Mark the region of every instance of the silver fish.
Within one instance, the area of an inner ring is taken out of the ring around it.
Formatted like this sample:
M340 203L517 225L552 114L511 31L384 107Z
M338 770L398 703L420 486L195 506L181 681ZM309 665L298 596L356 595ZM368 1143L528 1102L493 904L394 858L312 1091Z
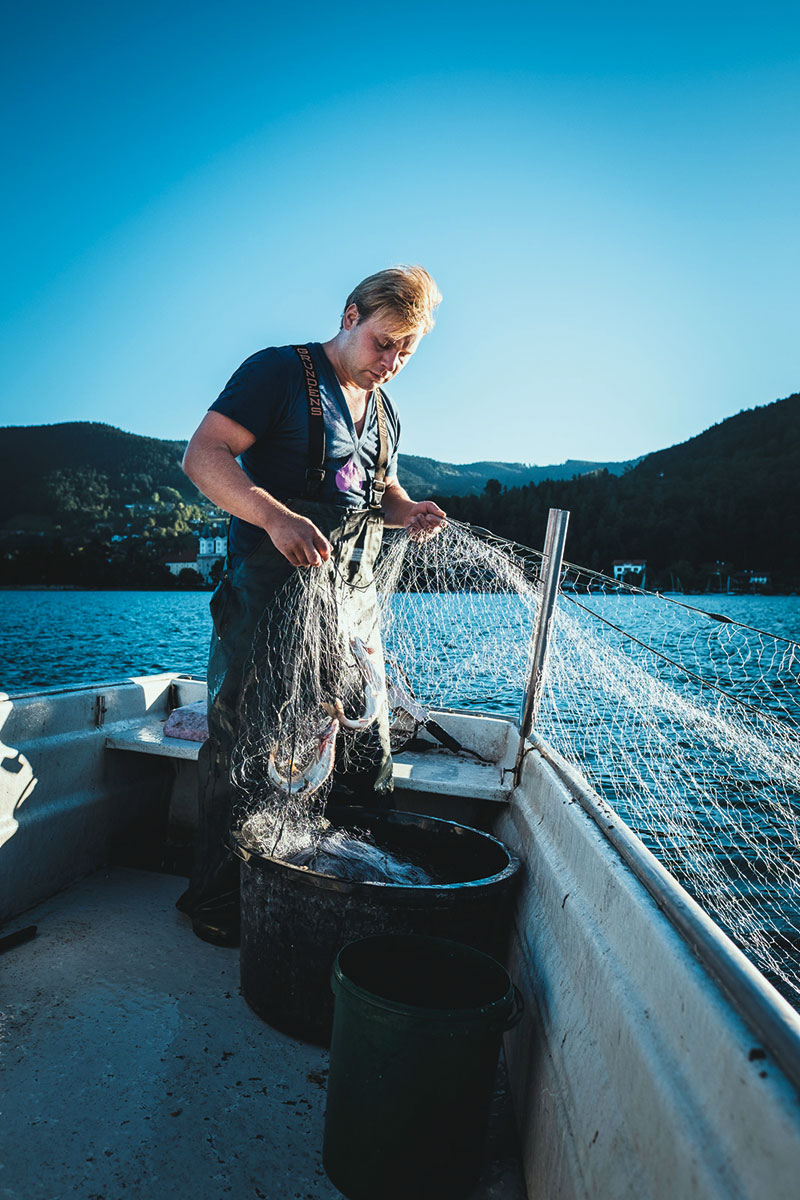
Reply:
M325 728L319 738L317 755L303 773L293 774L294 765L290 764L290 779L285 778L279 771L276 763L274 750L270 751L267 770L269 777L273 784L288 795L298 797L311 795L323 785L332 773L335 760L335 745L340 722L334 717Z
M350 643L357 665L364 681L365 702L363 715L357 718L346 717L341 699L337 697L332 704L323 705L327 712L338 720L343 727L357 731L365 729L375 721L378 716L385 697L384 679L370 658L372 652L359 637L352 637Z

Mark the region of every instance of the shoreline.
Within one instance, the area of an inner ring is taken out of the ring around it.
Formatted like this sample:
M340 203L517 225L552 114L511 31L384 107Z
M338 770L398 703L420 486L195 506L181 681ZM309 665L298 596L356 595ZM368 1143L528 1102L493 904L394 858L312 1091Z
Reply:
M215 588L203 587L169 588L160 588L149 586L134 587L130 586L118 587L99 587L83 586L75 584L0 584L0 592L6 591L10 592L27 591L58 592L66 591L79 592L157 592L167 594L212 593Z
M215 587L162 588L144 585L140 587L130 586L113 587L109 586L96 587L73 584L41 584L37 583L23 584L0 584L0 592L108 592L148 592L179 595L192 594L213 594ZM792 597L800 595L796 590L781 591L735 592L678 592L665 590L648 594L669 596L706 597L716 600L722 598ZM634 598L636 593L630 593L628 598Z

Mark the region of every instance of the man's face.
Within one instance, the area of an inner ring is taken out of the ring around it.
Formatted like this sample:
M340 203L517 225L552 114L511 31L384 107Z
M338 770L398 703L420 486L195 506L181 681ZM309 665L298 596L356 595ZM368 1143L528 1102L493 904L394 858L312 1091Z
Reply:
M423 329L403 334L398 334L396 317L386 309L380 309L368 318L359 320L358 309L352 304L344 314L343 326L346 336L342 353L342 360L350 379L359 387L369 391L377 385L384 385L399 372L416 350L423 337Z

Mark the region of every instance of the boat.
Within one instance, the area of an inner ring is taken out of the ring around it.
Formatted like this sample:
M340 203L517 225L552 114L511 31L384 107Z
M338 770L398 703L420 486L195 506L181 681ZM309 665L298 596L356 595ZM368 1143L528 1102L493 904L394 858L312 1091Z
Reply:
M194 820L197 744L164 736L169 712L204 699L204 680L167 673L102 684L0 697L0 920L11 939L2 946L5 1095L2 1195L30 1200L75 1194L96 1197L335 1197L321 1165L326 1052L273 1030L249 1011L238 991L238 952L201 943L175 908ZM800 1177L800 1017L653 857L609 805L534 731L524 741L512 720L444 709L431 714L453 740L485 761L441 746L400 752L394 765L397 807L491 831L522 861L507 966L524 999L524 1017L505 1037L504 1054L518 1145L513 1162L504 1150L479 1183L473 1198L660 1200L797 1197Z

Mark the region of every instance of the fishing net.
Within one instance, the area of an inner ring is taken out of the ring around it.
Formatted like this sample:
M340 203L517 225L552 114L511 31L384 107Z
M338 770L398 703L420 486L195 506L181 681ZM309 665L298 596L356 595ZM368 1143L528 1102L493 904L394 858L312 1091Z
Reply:
M787 997L796 1003L800 995L800 649L791 637L767 633L719 612L708 611L674 596L665 598L572 566L566 568L553 631L544 693L536 724L541 737L576 765L650 849ZM736 597L718 601L736 611Z
M239 736L232 759L232 779L242 798L238 814L246 840L267 854L290 860L322 835L325 804L332 785L334 764L340 775L370 770L376 751L375 719L363 731L346 728L346 719L359 720L365 711L366 683L355 648L376 673L383 674L377 603L367 604L348 582L347 575L332 569L295 571L257 627L245 676ZM375 718L385 721L385 714L379 711Z
M566 566L558 599L535 731L578 769L789 1000L800 998L800 657L794 636L765 633L736 616L734 596L727 602L732 615L707 613L703 605L638 589L575 566ZM526 684L543 557L540 553L450 521L437 537L417 542L402 531L387 534L373 582L356 594L342 573L296 572L277 617L258 632L248 679L245 718L233 776L243 792L243 819L261 822L261 847L285 857L320 842L326 798L341 774L367 768L374 753L374 735L340 726L335 739L335 768L311 792L303 782L322 758L321 741L339 701L344 715L356 719L369 708L365 670L353 646L364 645L381 681L381 705L387 695L392 748L399 751L424 725L428 709L456 708L517 718Z
M417 541L404 532L387 532L374 578L366 583L352 583L349 571L337 568L335 544L330 569L296 572L258 626L246 674L239 737L233 757L232 779L242 797L236 818L246 840L261 852L290 861L314 851L328 831L323 817L330 793L347 792L350 780L374 769L382 734L395 751L414 738L430 707L459 706L502 713L514 705L525 670L528 642L536 603L535 580L539 560L491 539L481 540L465 527L452 523L439 536ZM342 854L340 874L349 874Z
M390 687L390 698L398 701L392 713L393 744L399 749L419 725L408 722L402 704L404 691L420 699L424 708L457 708L516 717L526 675L530 641L538 600L537 586L541 556L486 533L479 537L467 527L451 521L438 536L419 542L402 533L389 534L376 576L381 600L381 626L389 677L398 687Z

